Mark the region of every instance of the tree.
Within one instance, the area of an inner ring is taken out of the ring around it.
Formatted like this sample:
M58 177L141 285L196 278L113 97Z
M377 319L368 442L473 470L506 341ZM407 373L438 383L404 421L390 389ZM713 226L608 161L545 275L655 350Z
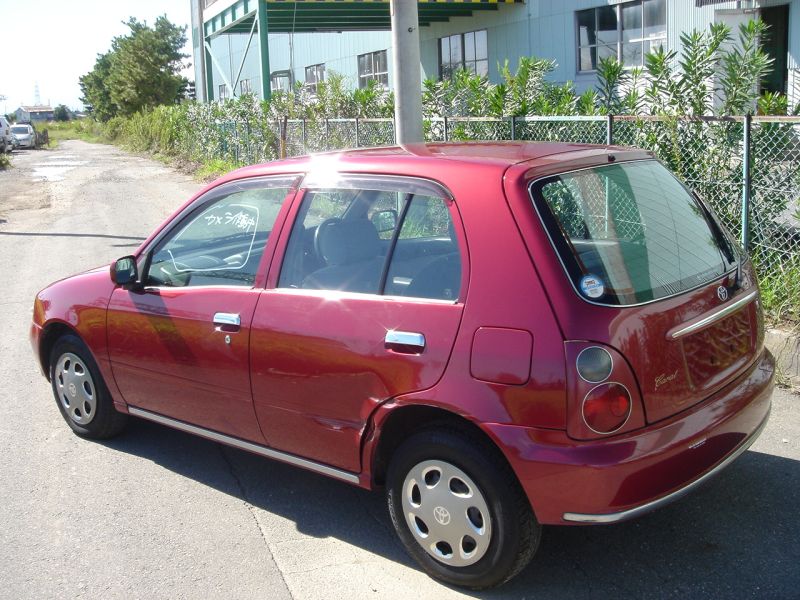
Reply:
M66 106L60 103L54 110L54 119L57 121L68 121L70 118L69 113Z
M93 70L81 77L79 81L82 93L81 100L86 107L87 111L98 120L105 122L117 114L118 108L111 98L110 90L107 84L111 66L111 52L99 54Z
M83 101L92 114L100 120L105 121L116 115L128 116L143 109L165 104L173 104L181 98L188 82L179 73L187 56L180 51L186 42L186 28L172 24L164 15L157 18L153 27L132 17L126 24L130 30L130 34L113 38L110 52L98 56L94 69L80 79L83 94Z

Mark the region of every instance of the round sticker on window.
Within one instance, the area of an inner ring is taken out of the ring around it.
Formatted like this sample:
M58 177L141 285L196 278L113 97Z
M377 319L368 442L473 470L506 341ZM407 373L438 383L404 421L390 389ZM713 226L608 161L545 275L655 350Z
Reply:
M580 288L584 295L593 299L601 297L604 293L604 284L601 278L590 274L583 277L580 282Z

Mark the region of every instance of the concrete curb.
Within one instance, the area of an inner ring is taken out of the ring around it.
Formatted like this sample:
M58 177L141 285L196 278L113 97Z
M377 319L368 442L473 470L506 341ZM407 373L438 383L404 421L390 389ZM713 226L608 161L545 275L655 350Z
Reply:
M779 375L781 382L789 385L789 387L796 389L800 389L800 336L799 334L777 329L768 329L765 333L765 344L775 357Z

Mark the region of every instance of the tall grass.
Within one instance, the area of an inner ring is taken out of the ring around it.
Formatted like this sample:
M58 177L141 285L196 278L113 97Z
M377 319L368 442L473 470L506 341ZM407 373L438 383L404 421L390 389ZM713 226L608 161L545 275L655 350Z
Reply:
M51 146L57 145L61 141L77 139L93 143L106 143L109 141L105 133L104 125L90 118L84 118L67 121L48 123L45 128L48 132ZM42 129L41 125L36 129Z
M800 256L793 254L777 257L768 257L760 256L756 253L753 257L757 267L761 264L765 265L759 270L761 295L764 308L768 321L772 324L791 327L800 330L800 276Z

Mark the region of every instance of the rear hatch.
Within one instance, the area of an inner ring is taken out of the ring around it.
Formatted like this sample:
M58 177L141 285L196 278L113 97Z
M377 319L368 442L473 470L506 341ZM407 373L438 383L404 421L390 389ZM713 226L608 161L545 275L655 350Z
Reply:
M739 253L713 215L657 160L639 160L580 169L539 179L530 186L530 195L563 268L550 275L564 286L564 270L573 289L551 297L566 339L606 343L620 352L629 363L639 384L648 423L666 418L703 400L730 382L752 362L760 351L763 335L757 288L749 266L741 266Z

